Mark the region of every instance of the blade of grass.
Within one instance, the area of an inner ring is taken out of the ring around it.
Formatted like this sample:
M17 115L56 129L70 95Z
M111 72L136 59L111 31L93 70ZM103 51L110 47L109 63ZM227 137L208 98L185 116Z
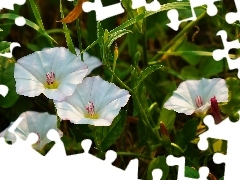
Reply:
M29 20L25 18L26 22L26 26L27 25L32 28L36 30L39 33L46 37L48 40L52 41L57 44L57 43L51 36L46 33L46 31L41 28L36 24ZM14 20L18 17L21 17L18 15L10 13L5 13L7 14L0 14L0 19L10 19Z
M41 29L45 30L41 17L40 13L35 2L33 1L35 0L29 0L30 5L32 9L32 11L37 22L37 23Z
M40 13L35 2L33 1L35 0L29 0L30 5L33 13L38 25L41 29L45 31L45 30L41 17ZM52 47L54 47L51 41L49 40L50 43Z
M175 56L190 55L203 56L207 56L212 57L212 52L204 51L183 51L167 52L160 51L157 53L162 54L171 55ZM235 59L238 57L237 55L233 54L228 54L230 58Z
M73 52L71 53L76 54L75 48L74 46L71 38L69 29L67 27L66 23L63 23L62 21L65 36L67 45L70 52ZM62 1L60 0L60 7L61 17L63 20L64 16L62 6Z
M168 51L178 40L179 39L192 27L195 26L196 23L206 15L206 11L205 11L194 21L192 21L185 26L170 42L166 45L163 47L161 51ZM157 54L150 60L151 62L154 61L161 60L161 59L163 55L161 54Z
M184 9L188 6L190 6L190 3L188 2L172 2L174 3L169 3L162 5L161 6L160 10L156 11L146 11L143 13L130 19L114 29L109 32L109 36L118 31L126 28L140 20L141 20L147 17L162 11L173 9ZM98 40L96 40L84 50L83 51L82 53L86 51L98 43Z

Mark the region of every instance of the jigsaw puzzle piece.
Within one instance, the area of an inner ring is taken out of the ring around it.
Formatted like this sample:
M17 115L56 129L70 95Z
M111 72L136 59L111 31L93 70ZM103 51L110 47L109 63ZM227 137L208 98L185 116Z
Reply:
M239 40L235 40L230 42L227 41L227 32L224 30L222 30L218 32L217 35L221 36L222 41L224 46L224 49L218 49L213 51L212 55L215 60L218 61L224 58L224 56L227 60L228 64L230 70L235 69L240 69L240 58L238 58L234 60L231 59L228 54L230 49L239 49L240 47L240 45ZM240 71L238 71L238 76L240 79Z
M161 7L160 3L156 0L154 0L150 3L147 3L146 0L132 0L132 9L136 9L142 7L146 7L144 8L148 11L158 11Z
M191 21L189 20L193 21L197 19L196 14L194 8L204 5L207 5L207 14L210 16L215 16L217 13L217 8L214 3L217 1L222 1L220 0L190 0L191 11L192 13L192 17L187 18L182 20L179 20L179 14L177 10L176 9L172 9L167 12L167 15L170 21L171 22L167 24L169 27L176 31L178 30L179 26L182 22Z
M152 172L152 174L153 180L160 180L162 177L163 173L161 169L154 169Z
M6 8L4 9L14 10L14 4L22 5L27 1L25 0L1 0L0 5L0 10L4 8Z
M16 142L10 145L6 143L4 138L0 136L0 161L3 163L0 163L1 174L0 176L5 178L3 179L23 179L28 180L32 179L32 177L31 173L36 174L37 174L43 163L41 162L42 158L42 155L37 152L32 148L32 144L36 143L38 139L38 138L37 134L33 133L29 134L29 135L26 140L22 140L19 136L15 134L15 130L17 127L21 122L23 118L19 117L17 120L12 123L8 130L11 133L16 137ZM32 172L26 174L26 168L28 172ZM42 178L41 177L42 173L38 177Z
M185 157L174 157L173 155L169 155L166 160L166 161L169 166L173 166L177 165L178 167L178 173L177 180L196 180L195 178L191 178L185 177ZM199 168L199 172L200 178L199 176L198 180L207 180L208 174L209 174L209 170L208 167L202 166L204 167Z
M0 95L2 95L4 97L8 94L9 88L5 85L0 85Z
M71 172L71 177L78 177L78 179L96 179L113 180L111 179L118 180L126 179L133 180L138 180L137 175L138 177L138 160L136 159L132 160L127 167L125 171L116 167L112 165L112 162L116 159L117 155L115 151L109 150L105 155L105 160L100 159L95 156L91 155L89 152L92 142L92 141L88 139L84 139L81 144L84 152L80 154L77 154L66 156L64 164L75 164L77 165L70 166L66 166L63 171ZM67 177L67 179L72 179L68 177Z
M238 165L240 161L240 157L239 154L240 150L240 146L236 146L236 142L240 141L239 140L240 134L239 128L240 130L240 121L235 122L231 122L229 118L227 118L221 122L222 123L216 125L212 116L210 115L209 115L204 118L204 124L208 125L208 130L200 135L199 136L200 140L198 144L199 149L204 150L208 147L208 143L207 139L210 138L220 139L228 141L227 142L227 154L225 155L218 153L214 154L213 159L213 160L216 164L225 163L225 166L224 179L233 179L233 177L239 177L240 173Z
M96 19L97 21L101 21L110 17L118 15L124 13L124 10L121 4L121 2L111 5L104 7L101 1L102 0L96 0L93 2L85 2L82 4L82 8L84 12L96 11Z
M48 139L55 142L55 144L53 146L46 155L46 157L55 158L59 159L58 158L66 156L65 146L64 146L63 142L62 142L59 134L56 130L52 129L48 131L47 136Z
M230 12L226 14L225 18L228 24L232 24L236 22L237 21L239 21L240 23L240 1L238 0L234 0L237 11L238 12Z
M214 154L213 159L214 163L218 164L225 163L224 178L224 179L228 180L229 179L234 179L234 177L239 177L240 175L239 167L238 165L240 160L239 155L239 147L238 150L234 152L232 152L228 151L226 156L220 153L216 153Z
M8 58L12 58L13 56L12 57L12 52L15 47L21 47L19 43L15 42L12 42L10 45L10 52L8 53L1 54L0 52L0 56L2 56Z

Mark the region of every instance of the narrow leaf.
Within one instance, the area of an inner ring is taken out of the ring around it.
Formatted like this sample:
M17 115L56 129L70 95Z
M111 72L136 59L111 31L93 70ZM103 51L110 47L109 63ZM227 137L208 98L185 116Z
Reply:
M40 13L34 0L29 0L29 2L31 6L33 13L37 22L37 23L41 29L45 30L44 26L42 22Z
M160 10L156 11L145 11L145 12L141 14L136 16L137 17L132 18L119 26L114 29L110 31L109 36L114 33L120 30L125 29L130 26L136 23L136 22L141 20L147 17L162 11L173 9L186 9L186 7L190 6L190 3L188 2L175 2L171 3L168 3L161 6ZM87 51L89 48L99 43L99 39L98 39L95 41L84 50L83 52Z
M26 22L26 26L27 25L32 28L36 30L36 31L44 36L48 39L52 41L57 44L57 42L41 28L36 24L29 20L25 18ZM5 13L7 14L0 14L0 19L10 19L14 20L18 17L19 17L18 15L10 13Z
M145 79L147 76L153 72L158 69L163 68L163 66L161 65L151 65L145 69L140 75L137 79L137 82L135 87L133 88L135 88L141 84Z
M109 36L107 44L108 48L110 48L113 42L117 39L126 34L130 32L132 32L132 31L124 29L122 30L120 30L115 33L114 33Z
M69 31L69 29L67 27L66 23L62 22L65 36L68 48L71 53L76 54L75 48L72 41ZM62 6L61 0L60 1L60 7L61 17L64 18L64 16Z

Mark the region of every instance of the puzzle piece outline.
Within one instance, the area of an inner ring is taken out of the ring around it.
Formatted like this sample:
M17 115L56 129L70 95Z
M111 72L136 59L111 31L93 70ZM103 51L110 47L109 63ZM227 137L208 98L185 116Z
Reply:
M121 2L103 7L102 1L100 0L96 0L93 2L85 2L82 4L82 8L84 12L86 12L95 11L96 15L96 19L97 21L101 21L108 18L118 15L119 15L125 12L121 4ZM132 9L136 9L140 7L145 7L147 11L156 11L160 9L161 7L160 3L156 0L155 0L150 3L146 3L146 0L132 0Z
M172 9L167 12L167 15L171 23L165 24L174 30L177 31L179 27L179 26L182 22L193 21L197 19L197 17L194 8L204 5L207 5L207 14L210 16L214 16L216 15L218 10L217 9L216 5L214 3L222 0L200 0L202 1L196 0L190 0L190 4L192 15L193 16L179 21L179 14L177 10L176 9Z
M208 146L208 138L213 138L217 139L226 140L227 142L227 153L226 155L219 153L215 153L213 157L213 160L215 164L225 163L224 178L226 180L232 179L234 177L239 177L240 173L237 165L240 161L240 157L238 155L240 151L240 147L236 146L236 142L238 142L240 134L239 127L240 129L240 121L235 122L231 122L229 118L227 118L220 123L216 125L214 122L214 119L210 114L203 119L205 125L208 126L208 130L203 133L199 136L200 140L198 143L198 148L201 150L206 150ZM225 129L232 129L226 133L222 133L227 130ZM238 113L240 116L240 111Z
M44 157L32 148L32 144L36 143L39 137L34 133L29 133L27 140L22 140L14 131L24 118L20 117L9 127L8 131L16 136L16 141L11 145L7 144L4 139L4 137L0 137L0 158L8 159L9 161L18 160L24 160L25 163L29 163L31 166L31 171L37 173L38 169L45 170L45 175L51 174L56 177L52 171L46 169L53 169L52 166L56 170L62 167L62 164L78 164L74 167L70 166L64 167L64 172L69 172L73 171L78 172L77 169L82 169L81 175L77 175L77 173L72 173L70 176L69 173L64 174L60 174L59 179L64 177L74 179L81 179L85 177L90 177L90 179L97 178L109 180L112 179L121 180L122 178L127 179L138 180L138 159L134 159L130 161L126 169L123 170L112 165L115 160L117 156L116 152L111 150L107 151L105 155L105 160L102 160L90 154L89 153L92 141L88 139L83 140L81 144L84 152L79 154L69 155L67 156L63 142L61 141L59 133L55 129L48 130L47 137L56 143L53 146ZM1 163L0 167L4 172L9 173L9 166L5 166L5 163ZM20 167L17 171L22 177L22 168ZM39 162L35 167L31 165L34 162ZM39 179L44 178L44 175L40 175ZM95 173L91 173L92 169L94 169ZM42 164L45 164L45 167L41 167ZM3 173L4 177L7 175ZM24 178L27 180L29 178Z
M238 69L238 78L240 78L240 58L233 60L229 57L229 50L232 49L238 49L240 48L240 44L238 39L231 41L227 41L227 33L225 30L221 30L217 32L217 36L220 36L222 40L224 48L225 49L217 49L212 52L213 60L214 58L217 62L225 57L227 61L229 69L231 70L236 69Z

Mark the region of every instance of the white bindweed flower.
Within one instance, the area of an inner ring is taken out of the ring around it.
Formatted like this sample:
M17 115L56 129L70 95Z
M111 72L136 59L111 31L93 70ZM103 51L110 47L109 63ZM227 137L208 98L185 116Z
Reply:
M88 71L87 65L80 60L80 58L73 54L64 47L56 47L54 48L50 48L35 52L18 60L15 66L14 72L14 76L16 83L16 90L18 94L27 96L32 97L37 96L43 93L47 98L55 100L60 101L65 99L65 97L70 96L75 91L77 84L81 83L82 80L86 75Z
M41 113L30 111L29 111L22 113L19 117L23 118L19 125L17 127L14 132L21 138L25 141L30 133L35 133L37 134L39 139L38 140L33 146L34 149L38 150L42 150L46 144L50 142L46 135L50 129L54 129L58 131L59 134L62 138L62 133L61 131L57 129L57 116L55 115L51 115L47 113ZM11 133L8 130L11 125L6 129L0 133L0 137L4 137L6 141L16 142L16 137Z
M107 126L111 125L112 121L118 114L121 108L126 105L128 101L130 96L128 91L120 88L115 85L104 80L98 76L94 76L92 77L86 77L81 84L78 85L74 94L68 97L62 102L55 102L56 110L57 108L57 113L60 118L64 120L69 120L73 123L78 124L90 124L96 126Z
M176 91L174 91L172 96L168 99L164 105L164 108L171 110L173 110L179 113L185 113L186 115L190 115L194 113L194 112L198 114L204 114L207 112L211 105L210 100L215 97L218 103L219 102L227 102L228 100L228 89L226 85L226 81L223 79L218 78L208 79L203 78L200 80L189 80L182 82L179 86Z
M102 65L101 61L96 57L92 56L90 56L87 52L83 52L83 59L84 63L86 63L88 67L88 71L87 75L89 75L92 71L94 69ZM75 48L77 54L80 58L81 60L80 50L77 48Z

